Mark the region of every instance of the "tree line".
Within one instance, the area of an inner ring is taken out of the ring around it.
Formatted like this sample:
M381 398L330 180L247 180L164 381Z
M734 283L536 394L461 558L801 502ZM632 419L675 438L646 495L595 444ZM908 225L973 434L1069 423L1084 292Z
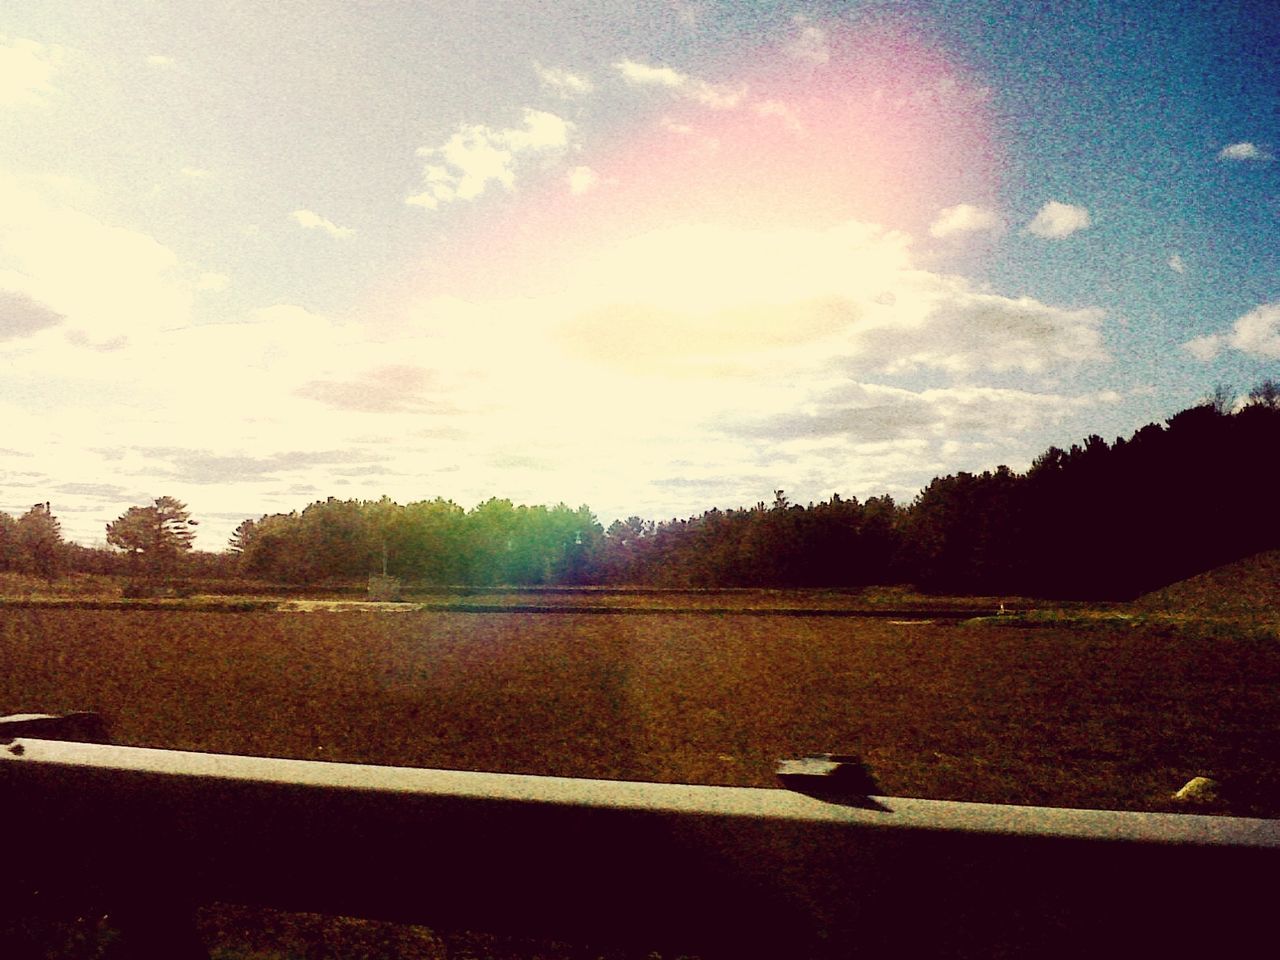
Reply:
M63 569L137 575L238 576L295 584L358 579L377 572L413 583L456 585L606 584L675 587L853 587L903 582L938 592L1123 599L1254 552L1280 547L1280 504L1276 451L1280 449L1280 385L1266 380L1240 406L1221 388L1206 401L1109 443L1095 435L1065 450L1051 446L1022 474L1004 466L978 474L963 472L936 478L908 505L885 496L794 505L782 490L751 508L707 511L695 517L657 522L634 516L603 529L588 506L523 506L495 497L469 510L442 498L408 503L328 499L294 512L244 520L222 555L192 553L193 521L184 504L168 496L128 511L106 528L109 551L64 544L49 504L38 504L17 520L0 512L0 566L51 577Z
M927 591L1095 599L1125 599L1259 551L1280 547L1280 385L1266 380L1238 408L1229 392L1220 389L1208 400L1109 444L1097 434L1065 450L1051 446L1022 474L1003 466L978 474L963 472L934 479L909 505L897 505L888 497L831 500L800 507L776 490L774 501L743 510L711 510L695 518L655 524L635 519L611 526L593 559L594 581L675 586L855 587L907 582Z
M312 504L300 512L276 514L240 523L229 543L243 575L293 583L355 578L374 573L433 584L579 584L591 581L591 559L598 548L603 530L588 507L514 505L509 499L492 498L467 511L455 503L441 498L401 505L386 498L376 501L326 499Z
M192 551L196 524L184 503L164 495L150 505L130 507L120 518L107 524L104 538L111 549L88 547L64 541L61 526L49 502L35 504L17 519L0 510L0 572L14 572L51 580L70 572L161 579L179 574L190 576L234 576L234 559L216 554Z
M904 515L901 564L912 580L930 589L969 592L997 591L1049 597L1127 598L1263 550L1280 548L1280 391L1269 389L1252 393L1249 402L1233 414L1228 395L1182 411L1161 425L1151 424L1109 445L1096 434L1067 450L1050 447L1021 476L1003 468L976 476L963 473L933 480Z

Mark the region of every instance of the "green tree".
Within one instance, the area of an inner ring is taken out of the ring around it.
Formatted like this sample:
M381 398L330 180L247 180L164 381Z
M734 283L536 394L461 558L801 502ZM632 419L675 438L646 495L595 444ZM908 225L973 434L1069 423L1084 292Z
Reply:
M402 575L404 570L405 522L405 508L384 495L377 501L364 503L362 511L372 552L373 565L385 578L394 570L395 575Z
M294 583L304 582L312 577L308 553L302 546L302 523L297 513L264 516L253 522L252 536L244 541L238 564L241 573L252 577Z
M0 570L17 569L20 565L21 552L18 536L17 521L8 513L0 512Z
M55 578L62 568L64 547L60 524L51 511L51 505L47 502L42 504L36 504L16 522L16 531L20 564L25 571L49 579Z
M293 547L305 556L295 558L310 568L306 578L313 580L362 577L380 568L380 543L375 543L376 535L371 526L369 516L362 503L355 500L340 500L330 497L324 501L314 502L302 511L300 518L299 540Z
M509 581L510 560L515 548L515 534L518 521L516 509L509 499L494 497L476 506L466 516L466 545L465 549L467 582L486 585Z
M450 500L438 498L432 501L417 501L404 507L399 527L396 551L403 565L404 575L433 583L460 583L466 580L466 551L465 547L467 519L465 509Z
M192 520L185 504L171 497L163 496L156 499L152 506L129 508L123 515L106 526L106 543L128 553L135 568L144 564L149 574L156 576L173 572L181 555L191 550L196 531L192 529L199 521Z

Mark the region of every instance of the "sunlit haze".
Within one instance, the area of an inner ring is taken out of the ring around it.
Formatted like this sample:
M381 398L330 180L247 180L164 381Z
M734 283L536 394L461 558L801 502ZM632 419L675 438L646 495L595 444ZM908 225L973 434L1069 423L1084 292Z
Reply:
M92 545L127 507L174 495L201 521L198 547L219 551L239 521L336 498L588 504L604 524L634 514L657 520L768 501L782 488L793 502L887 494L907 502L936 474L1027 464L1047 446L1131 433L1229 384L1241 392L1280 371L1280 8L1273 4L692 2L168 2L8 3L0 15L0 510L16 515L49 500L67 538Z

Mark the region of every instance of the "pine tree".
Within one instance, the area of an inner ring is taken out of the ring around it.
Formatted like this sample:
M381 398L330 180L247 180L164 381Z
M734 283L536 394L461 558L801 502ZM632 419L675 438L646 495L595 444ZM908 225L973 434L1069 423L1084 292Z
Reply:
M143 564L152 576L172 572L180 555L191 550L195 534L192 528L199 522L190 518L186 505L171 497L163 496L156 499L151 506L129 508L123 515L107 525L106 532L107 543L130 554L135 566Z

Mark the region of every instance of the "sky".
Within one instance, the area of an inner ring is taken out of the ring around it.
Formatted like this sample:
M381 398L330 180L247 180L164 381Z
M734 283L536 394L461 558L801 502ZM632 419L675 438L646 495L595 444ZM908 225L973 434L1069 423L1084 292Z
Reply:
M769 502L779 488L795 503L886 494L907 503L936 475L1027 465L1048 446L1132 434L1228 385L1243 393L1280 368L1280 6L1272 3L795 2L791 0L603 0L523 2L29 0L0 6L0 509L15 516L48 500L68 539L95 546L127 507L174 495L201 521L198 548L220 551L238 522L329 498L588 504L604 524L633 514L660 520Z

